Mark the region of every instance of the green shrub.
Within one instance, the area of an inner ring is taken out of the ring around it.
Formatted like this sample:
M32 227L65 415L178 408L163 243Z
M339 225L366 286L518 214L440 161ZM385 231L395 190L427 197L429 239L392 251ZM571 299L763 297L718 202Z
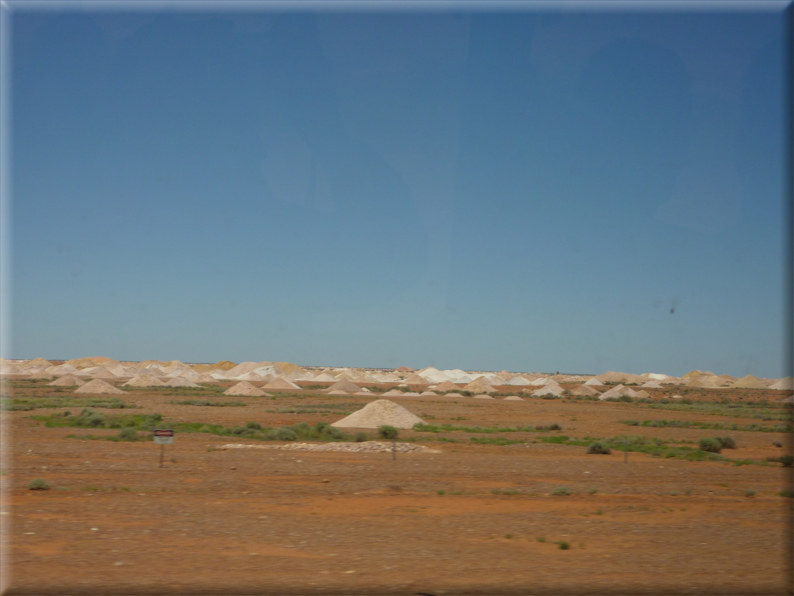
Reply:
M588 446L587 453L590 454L610 454L611 450L609 446L603 442L597 441L592 443Z
M368 435L364 432L358 432L354 435L353 440L355 442L364 442L368 440Z
M38 478L31 481L28 485L28 490L49 490L50 488L49 484L45 480Z
M377 430L378 436L383 439L396 439L399 435L399 430L391 425L381 425Z
M700 439L699 444L699 450L712 453L720 453L722 446L721 442L716 438L709 437Z
M748 497L752 497L756 494L754 490L753 490L747 489L749 490L745 490L745 496Z
M119 440L126 441L138 441L139 439L138 433L136 432L134 428L126 427L121 429L118 435Z
M566 486L556 488L552 491L552 495L557 496L568 496L572 495L570 489Z
M295 432L287 428L280 428L275 431L276 436L277 440L286 441L292 441L296 440L297 436Z
M735 440L731 437L715 437L720 442L722 449L736 449L737 447Z
M568 550L570 547L568 542L564 541L560 541L558 544L558 548L562 550Z
M252 422L247 422L245 426L249 429L261 430L262 428L261 424L257 422L251 421Z

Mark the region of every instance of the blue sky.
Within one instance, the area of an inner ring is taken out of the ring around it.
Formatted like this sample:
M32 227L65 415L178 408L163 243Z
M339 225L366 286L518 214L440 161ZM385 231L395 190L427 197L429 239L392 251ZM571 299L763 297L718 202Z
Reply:
M308 365L420 367L597 373L609 370L682 374L696 368L719 374L785 376L784 211L783 12L564 10L450 11L190 11L28 11L21 5L12 12L13 329L10 358L69 358L100 354L122 360L177 359L188 362L286 360Z

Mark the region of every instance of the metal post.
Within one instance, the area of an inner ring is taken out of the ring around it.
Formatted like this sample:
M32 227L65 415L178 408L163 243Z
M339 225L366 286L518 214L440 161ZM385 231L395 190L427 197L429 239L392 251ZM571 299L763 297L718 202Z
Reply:
M159 467L161 468L163 467L164 451L164 444L161 444L160 464Z

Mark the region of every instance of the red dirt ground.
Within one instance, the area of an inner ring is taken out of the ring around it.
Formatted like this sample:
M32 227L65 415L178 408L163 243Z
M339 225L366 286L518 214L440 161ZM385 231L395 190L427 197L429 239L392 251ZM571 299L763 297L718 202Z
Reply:
M656 458L640 453L601 455L586 455L586 447L533 443L542 434L516 433L508 436L530 442L506 446L424 442L441 453L417 454L351 453L266 450L211 450L230 442L257 443L206 434L182 434L166 450L165 468L158 468L159 447L150 443L118 443L65 438L86 429L47 428L29 418L55 410L5 412L12 431L12 456L2 477L5 498L2 509L11 574L6 594L342 594L365 593L392 594L787 594L790 589L791 500L777 494L791 485L789 470L776 465L741 465ZM628 427L618 420L680 419L749 424L756 420L647 409L633 404L530 399L523 402L438 398L395 399L432 423L490 426L559 423L570 437L634 434L683 441L730 433L740 449L722 452L732 459L765 459L785 452L771 443L789 439L776 433ZM215 397L247 403L245 407L200 407L169 404L187 395L136 389L123 398L142 407L132 413L162 412L168 422L197 421L232 425L254 420L266 426L336 420L342 415L267 413L268 409L301 407L308 403L367 404L369 397L280 396L276 399ZM54 489L34 492L26 487L33 478L44 478ZM571 496L553 496L553 489L568 486ZM446 433L448 437L467 438L468 433Z

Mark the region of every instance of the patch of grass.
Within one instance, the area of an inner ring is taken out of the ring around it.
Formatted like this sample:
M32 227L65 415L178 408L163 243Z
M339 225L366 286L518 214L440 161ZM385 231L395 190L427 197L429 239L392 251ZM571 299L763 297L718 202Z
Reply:
M543 543L545 543L547 538L540 536L536 538L538 542Z
M746 497L752 497L757 493L753 490L747 489L744 493Z
M28 485L28 490L48 490L52 487L44 480L40 478L35 479L30 481Z
M554 489L551 494L555 496L569 496L572 494L571 493L570 489L566 486L562 486Z
M168 402L177 405L205 406L216 407L242 407L248 405L238 401L233 401L221 402L204 400L190 399L192 400L174 401Z
M773 405L766 402L723 403L707 402L700 402L687 404L680 400L673 401L662 399L657 402L637 404L642 408L680 411L687 411L703 413L709 415L759 419L766 421L778 420L786 422L790 425L792 421L792 411L783 405ZM727 430L739 430L731 428Z
M439 495L445 495L445 491L443 490L438 490L437 493Z
M794 464L794 458L790 455L784 455L786 456L774 457L767 457L765 461L777 463L781 463L785 467L792 467Z
M589 487L587 491L588 494L594 494L596 493L598 489L594 487Z
M700 421L669 420L665 419L661 420L651 420L639 421L635 419L619 421L625 425L659 428L667 427L678 428L693 428L715 430L729 430L751 432L764 432L787 433L792 432L792 425L783 423L774 425L751 424L741 426L734 423L706 422Z
M778 492L777 495L786 498L794 498L794 491L788 490L783 490L785 491Z
M700 450L703 451L713 453L720 453L722 446L721 442L716 438L708 437L700 439L698 445Z
M564 541L560 541L556 544L558 544L558 548L562 550L568 550L570 547L568 542Z
M473 427L448 424L433 424L417 423L412 430L419 432L429 432L433 433L452 432L465 432L481 434L523 432L542 432L552 430L561 430L561 426L557 423L546 426L503 427L487 427L473 426Z
M486 444L502 446L516 444L524 444L526 441L516 440L512 440L501 437L471 437L470 440L471 443L480 444Z
M7 411L29 411L37 409L47 409L67 407L86 407L110 409L134 409L139 407L135 405L129 404L118 398L91 398L66 396L48 397L21 397L8 398L6 397L0 399L0 410Z

